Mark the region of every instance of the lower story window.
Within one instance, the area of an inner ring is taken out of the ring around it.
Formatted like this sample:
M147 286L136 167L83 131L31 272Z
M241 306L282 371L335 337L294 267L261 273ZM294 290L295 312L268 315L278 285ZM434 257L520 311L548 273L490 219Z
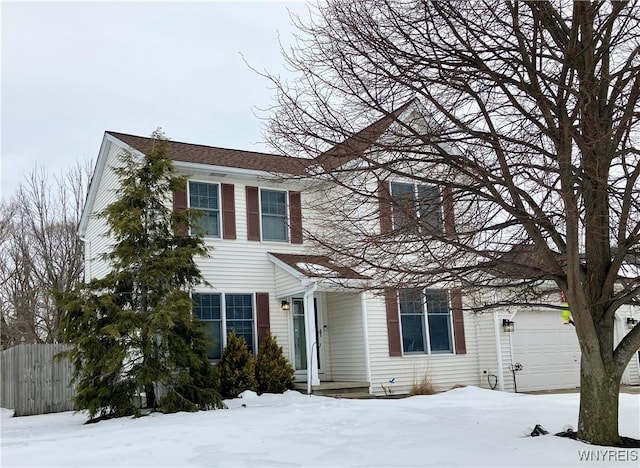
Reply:
M253 294L193 293L193 315L203 322L207 336L209 340L208 351L209 359L220 359L226 342L226 336L231 330L235 330L237 335L244 337L250 351L254 351L254 327Z
M447 290L413 288L400 290L399 295L399 302L403 348L404 354L425 353L453 353L451 325L451 315Z
M253 354L253 306L252 295L248 294L225 294L225 301L226 323L227 333L234 329L237 335L244 337L249 349Z

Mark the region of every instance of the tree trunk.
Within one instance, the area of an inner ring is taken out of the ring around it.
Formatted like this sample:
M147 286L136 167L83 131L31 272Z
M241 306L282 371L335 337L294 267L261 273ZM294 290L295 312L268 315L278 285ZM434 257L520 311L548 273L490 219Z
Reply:
M581 360L581 378L580 401L578 428L578 438L595 445L616 446L621 445L621 439L618 432L618 419L619 393L621 378L621 374L611 371L597 353L588 354L583 352Z
M153 383L147 383L149 384L145 384L146 406L147 408L151 408L155 409L157 405L155 391Z

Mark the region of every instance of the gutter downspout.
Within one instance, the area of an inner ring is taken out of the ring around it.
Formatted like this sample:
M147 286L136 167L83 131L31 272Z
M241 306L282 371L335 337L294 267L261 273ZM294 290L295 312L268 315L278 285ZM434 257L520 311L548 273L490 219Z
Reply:
M363 291L361 294L361 308L363 327L364 346L365 356L365 372L367 381L369 384L369 393L372 393L371 365L370 364L370 353L368 335L368 317L366 301L367 301L367 292Z
M498 388L500 391L504 391L504 375L503 368L502 351L500 333L500 327L498 315L498 311L493 311L494 325L494 331L496 346L497 368Z

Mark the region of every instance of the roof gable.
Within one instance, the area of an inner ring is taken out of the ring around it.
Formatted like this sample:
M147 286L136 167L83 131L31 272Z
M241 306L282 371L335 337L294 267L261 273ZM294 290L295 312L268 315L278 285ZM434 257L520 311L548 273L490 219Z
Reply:
M270 255L279 260L303 276L310 278L333 279L370 279L366 276L362 275L350 268L339 265L328 257L323 255L297 254L288 254L269 252Z
M317 157L313 160L315 164L320 164L327 173L347 163L362 156L366 150L378 141L379 139L389 128L416 100L412 99L348 138Z

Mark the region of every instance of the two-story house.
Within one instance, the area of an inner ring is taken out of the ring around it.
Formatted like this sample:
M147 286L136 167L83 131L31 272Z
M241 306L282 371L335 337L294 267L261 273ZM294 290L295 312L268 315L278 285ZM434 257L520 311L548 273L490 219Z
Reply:
M330 381L334 388L360 387L373 394L406 393L426 375L436 388L445 389L458 384L513 390L511 370L515 362L522 362L518 391L579 386L579 348L573 329L564 325L556 310L498 310L476 315L463 305L467 299L455 290L427 288L370 289L367 269L343 265L330 255L322 255L305 233L319 233L328 226L314 225L319 218L314 212L319 191L338 190L328 179L321 183L307 177L319 165L353 164L353 157L341 158L340 145L314 160L169 141L168 153L178 172L188 176L187 190L173 194L173 209L195 208L204 213L198 222L208 246L212 247L211 256L196 260L209 286L198 286L192 291L194 315L204 322L210 339L209 355L212 360L220 359L230 329L243 336L255 354L262 338L270 329L295 369L297 382L304 382L309 392ZM85 270L87 279L104 276L110 267L99 256L110 248L105 221L95 216L117 197L118 181L112 168L123 150L142 156L151 150L152 139L113 132L105 132L78 232L85 244ZM419 194L434 201L420 214L430 224L448 230L454 222L453 209L434 187L422 187L405 181L386 179L377 188L395 200ZM402 215L378 204L374 229L389 230L402 223ZM383 135L394 119L386 117L366 128L367 139ZM628 366L625 383L640 384L638 361ZM514 333L503 327L502 320L516 322ZM344 145L358 145L366 139L345 141ZM629 317L640 318L639 312L628 309ZM621 316L620 334L625 332L624 320Z

